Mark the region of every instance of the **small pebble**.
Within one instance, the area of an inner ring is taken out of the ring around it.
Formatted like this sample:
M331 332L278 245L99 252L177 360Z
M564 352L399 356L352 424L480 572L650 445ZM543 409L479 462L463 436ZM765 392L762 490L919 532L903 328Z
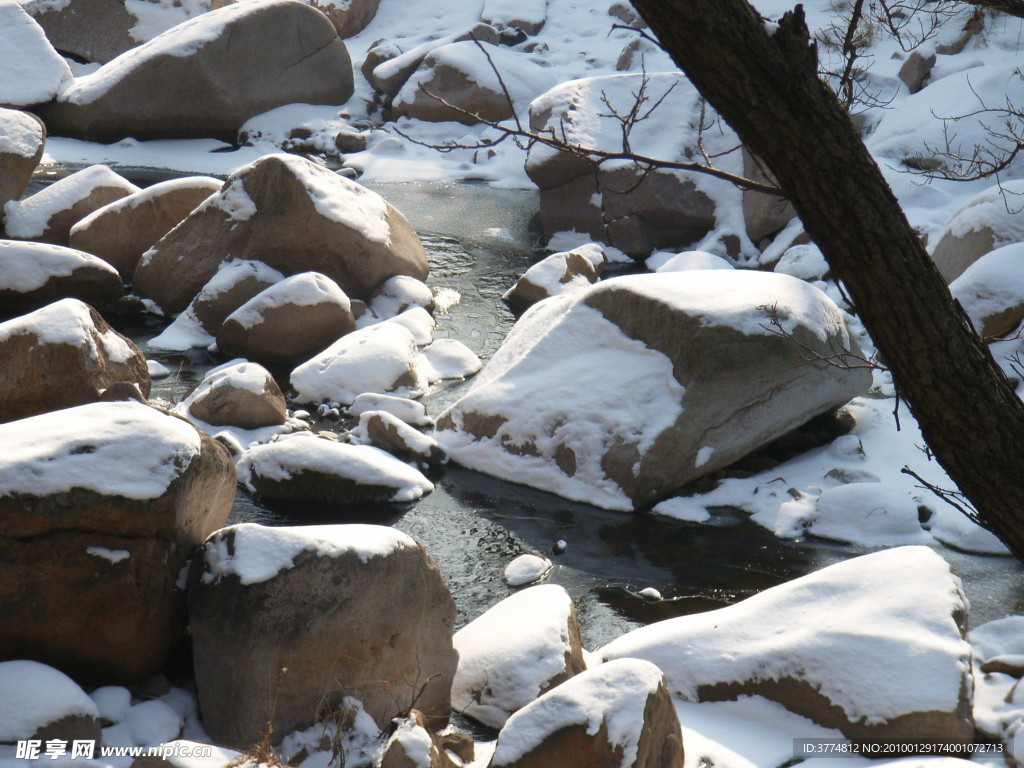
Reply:
M645 602L652 603L661 601L663 599L660 591L652 587L648 587L640 591L638 594Z
M304 410L299 410L292 413L293 418L304 420L308 420L311 415L308 411Z
M551 561L539 554L523 554L511 561L504 570L503 577L507 584L514 587L537 582L546 576L552 567Z
M565 552L567 548L567 542L562 539L558 539L552 548L554 553L559 554Z

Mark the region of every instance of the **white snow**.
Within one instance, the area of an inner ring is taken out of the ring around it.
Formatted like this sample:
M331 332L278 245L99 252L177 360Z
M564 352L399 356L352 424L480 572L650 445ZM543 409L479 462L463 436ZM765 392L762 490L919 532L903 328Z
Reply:
M704 466L711 458L715 450L713 446L703 446L698 449L695 459L695 466L698 467Z
M406 327L394 322L385 322L347 334L325 350L293 370L290 383L297 393L296 402L310 403L331 401L349 405L360 394L368 392L421 396L426 386L426 377L421 371L421 362L414 336ZM411 375L413 380L407 383L403 378L408 379Z
M426 345L431 343L436 322L427 310L420 306L413 306L384 322L399 324L409 330L418 346Z
M400 549L411 549L419 546L411 537L390 527L360 524L271 527L248 523L221 528L207 540L204 550L205 567L203 581L207 584L233 575L246 585L268 581L284 570L294 566L294 561L302 552L313 551L319 557L339 557L350 553L356 555L363 564L376 557L385 557Z
M461 379L476 374L482 367L482 363L479 357L463 343L454 339L437 339L423 349L422 354L429 368L428 377L432 381L436 379Z
M86 548L86 553L104 559L114 564L130 558L130 551L121 549L114 550L97 546L91 546Z
M452 686L452 708L494 728L501 728L511 714L535 700L557 675L565 674L566 657L570 652L569 620L572 613L572 600L563 587L551 584L527 588L506 598L458 631L452 641L459 654L459 662Z
M434 303L434 297L429 287L424 283L410 276L404 275L396 275L387 279L376 289L369 306L379 318L385 319L396 316L410 307L415 306L430 308Z
M33 195L20 201L11 201L4 206L5 216L5 227L8 235L14 238L29 239L43 235L54 215L67 210L92 195L97 188L110 188L124 191L127 196L141 190L104 165L94 165L72 174L50 185Z
M215 208L227 214L228 218L236 222L246 221L257 213L257 207L244 188L244 181L240 178L235 178L225 183L218 193L210 197L200 206L199 210L205 210L211 208Z
M481 16L482 20L499 27L509 26L509 22L516 21L526 22L535 25L541 25L545 22L548 0L485 0Z
M164 702L155 700L141 702L132 706L128 711L122 722L130 734L135 744L142 746L162 743L174 740L180 735L183 724L183 720L178 713Z
M87 305L76 299L63 299L35 311L0 324L0 343L16 335L29 335L34 337L38 344L67 344L84 350L94 361L99 358L99 343L108 359L116 363L124 363L131 358L132 350L128 343L112 329L102 334L98 332Z
M0 71L3 75L0 79L0 105L17 106L31 106L49 102L72 77L70 67L52 47L38 23L15 0L3 0L0 4Z
M586 275L581 273L573 275L570 279L565 279L569 272L567 261L570 252L560 252L546 257L529 268L521 277L517 284L524 282L542 288L548 296L554 296L586 289L593 283ZM516 286L512 286L503 296L503 300L509 300Z
M733 265L722 257L702 251L685 251L680 253L660 252L652 254L644 263L648 270L655 272L669 272L678 271L734 269Z
M112 723L117 723L123 720L131 706L131 692L123 686L103 686L92 691L89 695L96 705L99 717Z
M954 298L960 302L978 332L984 333L985 321L1001 312L1016 307L1020 307L1020 314L1024 316L1024 242L998 248L981 257L950 284L950 290Z
M433 490L433 485L417 470L374 447L349 445L319 438L309 433L301 432L292 434L270 443L252 446L245 451L238 464L238 481L254 492L253 475L283 482L306 471L317 472L350 480L361 485L385 486L395 490L389 501L396 502L414 501Z
M512 560L505 568L503 572L503 578L509 586L516 587L536 582L542 580L552 568L552 562L545 557L535 554L525 553Z
M51 277L71 277L77 270L86 269L108 273L121 280L117 270L105 261L89 253L57 245L9 240L0 240L0 290L9 290L21 293L27 293L43 287Z
M927 544L932 539L921 527L917 505L914 500L900 490L881 483L862 482L825 490L817 499L806 525L808 533L822 538L845 542L852 542L872 546L894 546L906 544Z
M284 279L265 289L233 312L226 318L236 321L245 328L252 328L263 322L265 312L285 305L300 306L311 306L324 303L334 304L344 311L350 310L351 306L349 299L343 291L331 278L316 272L304 272Z
M813 244L806 244L793 246L786 250L774 268L774 272L786 274L808 281L820 280L829 272L830 268L819 248Z
M75 682L63 673L51 667L34 661L22 660L0 662L0 741L12 742L32 737L39 728L69 716L99 717L96 705Z
M386 394L364 393L357 396L349 407L348 412L350 416L359 416L366 411L384 411L390 413L404 422L413 426L429 426L434 422L426 413L425 407L418 401Z
M409 451L424 459L429 459L437 449L437 444L432 438L420 432L394 415L385 411L362 411L359 416L359 422L350 433L350 438L361 444L371 444L368 428L368 423L371 418L379 420L396 432L402 442Z
M146 345L148 349L174 351L183 351L194 348L206 348L214 344L216 339L204 329L190 309L189 307L159 334L148 341Z
M0 459L0 496L19 494L46 496L83 488L100 494L135 499L158 498L200 452L200 434L188 423L133 401L82 405L0 425L0 443L5 447Z
M432 768L431 753L434 745L430 734L418 724L414 718L409 717L400 721L392 736L388 739L383 748L382 753L394 748L399 747L406 757L411 768Z
M952 214L946 226L932 242L937 244L947 233L959 239L971 233L987 228L994 233L996 247L1024 241L1024 215L1020 212L1024 201L1024 179L1006 181L988 188L971 198Z
M154 380L168 377L171 373L170 369L158 361L146 359L146 362L149 375Z
M0 136L0 155L13 155L31 159L45 142L45 132L43 126L32 116L19 110L0 108L0 125L2 129ZM1 94L4 86L0 86ZM4 101L0 96L0 104Z
M604 661L626 657L647 659L663 669L673 694L689 701L698 701L701 686L724 682L780 680L791 676L809 683L840 708L849 720L876 724L911 712L948 711L957 703L964 674L969 672L970 646L961 638L951 613L966 606L960 583L936 552L924 547L899 547L851 559L773 588L725 608L659 622L631 631L596 652Z
M500 732L491 765L496 768L510 764L528 754L549 736L561 730L575 726L583 727L588 735L594 736L604 726L609 744L622 749L621 768L627 768L634 764L644 723L644 710L649 698L654 695L662 681L662 672L654 665L638 659L621 659L588 670L572 678L513 715Z

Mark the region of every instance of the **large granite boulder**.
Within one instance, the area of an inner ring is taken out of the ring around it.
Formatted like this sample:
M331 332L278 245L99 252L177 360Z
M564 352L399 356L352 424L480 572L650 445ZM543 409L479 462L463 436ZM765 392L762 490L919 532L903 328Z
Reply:
M971 744L974 732L971 711L971 648L965 638L968 605L959 580L939 555L925 546L895 548L851 559L776 587L725 608L659 622L630 632L596 651L600 659L646 659L665 672L672 695L691 701L720 701L758 695L777 702L793 712L854 739Z
M205 727L217 742L244 748L259 741L270 722L275 739L315 723L319 712L338 706L345 696L358 698L381 728L414 705L436 730L447 722L450 709L450 688L458 657L451 643L456 606L437 569L422 547L407 535L385 526L342 525L271 528L243 523L214 533L194 560L189 576L189 606L200 707Z
M306 159L284 154L266 156L232 173L221 190L164 237L140 261L135 274L135 291L156 301L166 312L181 312L227 257L259 261L288 275L306 271L320 272L335 281L349 297L365 299L385 279L399 273L425 280L428 267L421 242L405 217L378 195Z
M73 298L103 308L116 302L124 296L121 276L113 266L90 254L70 248L42 243L0 240L0 319L26 313L63 298Z
M562 586L550 584L530 587L508 597L465 626L455 635L454 642L459 654L459 665L453 682L452 699L455 709L493 728L501 728L513 713L530 704L541 695L586 669L575 609L571 598Z
M225 355L242 357L269 364L295 365L322 351L338 339L356 328L349 299L334 281L319 273L307 272L289 277L267 288L230 314L224 321L217 333L217 346Z
M467 393L439 418L435 437L455 463L606 508L627 510L645 507L694 479L729 464L814 417L867 392L872 380L868 370L836 368L825 360L807 360L808 350L823 357L859 350L835 304L817 289L790 276L739 270L712 270L629 276L606 280L582 292L541 302L526 312Z
M245 361L232 363L212 370L186 397L181 404L193 417L213 426L233 426L245 429L252 429L283 424L287 417L285 398L271 374L260 365Z
M31 313L0 324L0 422L16 420L59 409L97 401L105 390L120 382L132 383L147 397L150 391L150 379L144 355L132 342L112 329L94 309L74 299L65 299Z
M58 50L89 62L106 63L142 42L132 35L132 30L140 20L130 11L123 0L69 0L65 2L55 3L50 0L29 0L22 3L23 7L43 29L51 44Z
M626 161L599 165L580 155L533 143L527 156L526 172L541 190L541 217L546 237L567 229L585 233L594 240L616 246L631 256L646 256L655 248L689 245L715 226L718 201L733 197L735 205L740 205L740 191L721 189L710 195L708 181L687 172L663 169L647 170ZM696 91L683 75L646 73L587 78L559 84L533 101L530 106L530 127L537 133L548 134L575 146L613 152L622 152L622 123L611 113L628 114L639 94L659 105L645 120L636 122L628 138L632 152L681 162L693 158L702 108ZM721 151L739 143L729 130L717 131L704 137L709 152ZM741 172L742 158L724 157L719 163Z
M113 202L140 191L137 187L104 165L93 165L64 178L23 200L9 202L4 206L6 231L9 237L68 246L71 227L93 212Z
M45 127L40 119L30 113L11 109L0 108L0 223L3 223L3 209L7 202L18 200L24 192L43 154L46 134Z
M17 1L0 3L0 71L5 75L0 80L0 106L17 107L29 107L46 103L52 100L73 77L68 64L54 49L47 39L44 31Z
M499 734L490 768L546 768L571 765L577 768L683 768L684 758L681 728L661 670L651 663L635 659L620 659L584 672L550 691L512 716Z
M1011 203L1007 205L1007 198L1011 201L1024 192L1024 180L1012 180L990 187L972 198L954 213L944 228L936 238L931 257L947 282L951 283L982 256L1000 247L1024 241L1024 212Z
M131 282L138 259L169 231L184 219L207 198L221 189L222 182L211 177L188 177L162 182L108 204L85 217L72 226L69 233L69 243L72 247L98 256L116 268L126 282Z
M41 113L52 133L93 141L112 142L129 136L136 139L210 137L233 142L241 125L250 117L289 103L344 105L354 90L349 54L331 22L316 9L295 0L274 0L260 3L237 3L191 18L101 67L98 71L79 78Z
M553 84L554 78L550 71L533 62L523 54L492 44L463 41L440 46L427 55L417 71L404 85L395 98L392 105L395 115L433 122L453 121L469 125L477 124L482 121L499 122L510 117ZM502 73L503 88L492 66Z
M54 666L79 680L96 683L140 681L160 671L184 627L184 595L175 584L193 549L226 520L235 492L234 466L226 449L184 421L133 401L89 404L0 425L0 515L5 520L0 546L4 567L0 573L0 657L34 659Z

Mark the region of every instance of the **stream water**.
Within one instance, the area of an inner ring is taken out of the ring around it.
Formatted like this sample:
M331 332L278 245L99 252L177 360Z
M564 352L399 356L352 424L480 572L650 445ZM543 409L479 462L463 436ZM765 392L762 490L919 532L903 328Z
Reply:
M669 617L721 607L765 589L867 550L821 542L779 540L737 510L718 509L709 524L691 524L648 514L612 513L452 466L433 474L435 491L417 503L403 507L387 506L354 510L321 505L272 502L240 491L229 521L284 525L336 522L373 522L395 526L422 542L439 567L458 603L460 626L512 592L501 579L503 567L517 555L531 550L546 553L556 564L547 580L564 586L576 600L585 646L594 649L632 627ZM499 346L514 320L499 297L538 257L537 194L473 184L408 183L371 185L409 218L425 243L432 270L428 282L436 292L444 287L458 293L460 299L439 315L435 336L460 339L486 360ZM941 553L963 578L972 604L972 625L1024 610L1024 568L1011 558L970 555L943 548ZM150 350L145 343L162 327L153 321L120 328L176 374L154 384L154 394L175 401L218 360L202 350L184 355ZM435 417L472 382L447 382L435 387L424 400ZM166 172L118 170L143 185L169 176ZM648 604L636 594L645 587L656 587L666 599ZM566 551L555 555L551 548L560 538L567 543Z

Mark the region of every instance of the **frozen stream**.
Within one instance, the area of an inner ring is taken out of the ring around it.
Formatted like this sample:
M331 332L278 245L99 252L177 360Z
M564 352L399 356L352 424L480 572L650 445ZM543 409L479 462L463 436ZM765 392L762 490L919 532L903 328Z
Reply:
M252 498L240 490L230 522L254 521L270 525L360 521L393 525L420 540L438 565L458 602L460 626L511 592L501 579L503 567L526 550L546 553L556 564L547 580L564 585L575 599L587 648L595 648L633 626L676 615L712 609L867 550L821 542L779 540L738 511L720 510L708 524L695 525L648 514L630 515L608 512L452 466L432 477L437 489L415 505L353 511L305 504L285 504ZM463 341L486 360L497 349L514 320L499 297L538 256L536 222L537 196L529 191L497 189L477 184L416 183L412 184L370 184L408 217L425 242L432 269L429 285L459 292L459 301L439 315L435 338L450 337ZM972 625L1024 610L1024 568L1011 558L968 555L944 547L939 550L964 579L972 606ZM144 347L148 357L163 361L176 375L154 383L154 395L176 400L218 360L206 353L170 354L148 349L144 343L161 329L154 323L120 328ZM441 382L425 399L429 412L436 417L469 383ZM166 172L118 170L142 185L167 177ZM634 593L646 587L656 587L667 599L648 604ZM564 554L552 554L552 546L561 538L569 544Z

